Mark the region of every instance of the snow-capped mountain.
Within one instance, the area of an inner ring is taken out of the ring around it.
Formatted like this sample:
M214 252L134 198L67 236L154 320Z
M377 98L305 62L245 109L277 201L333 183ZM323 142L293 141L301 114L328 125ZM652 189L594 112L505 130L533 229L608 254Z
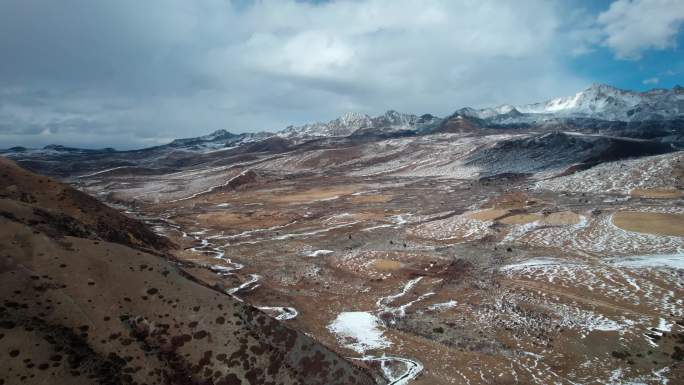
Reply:
M494 129L533 129L539 131L569 130L637 138L660 138L664 141L684 148L684 87L676 86L672 89L654 89L643 92L625 90L602 84L595 84L571 96L555 98L544 102L521 105L506 104L492 108L475 109L468 107L462 108L445 118L439 118L429 114L419 116L390 110L374 118L366 114L351 112L333 120L288 127L275 133L267 132L234 134L225 130L219 130L207 135L191 138L177 139L166 145L158 146L154 148L206 153L233 149L248 144L271 140L280 147L318 138L369 137L381 138L390 136L425 135L436 133L476 133L485 134ZM81 150L58 146L47 146L43 149L28 149L17 147L0 151L3 154L30 152L72 152ZM114 151L113 149L81 151Z
M361 113L349 112L338 118L325 123L323 122L310 123L299 126L289 126L277 135L287 138L318 137L334 137L347 136L359 129L372 126L372 120L370 116Z
M517 107L517 110L523 113L536 114L552 114L582 116L586 116L596 118L601 118L607 120L625 120L633 117L628 112L638 105L644 103L650 104L648 95L624 90L601 84L593 84L592 86L572 96L556 98L546 102L526 105Z
M382 115L375 117L358 113L348 113L332 121L307 124L300 126L290 126L276 134L282 138L297 140L325 137L341 137L366 134L385 134L410 131L422 134L447 131L462 132L482 128L519 128L524 127L551 128L568 124L592 129L603 124L653 122L668 122L679 119L684 119L684 87L677 86L672 89L655 89L644 92L629 91L603 84L595 84L571 96L555 98L544 102L522 105L505 104L494 108L475 109L468 107L462 108L446 119L441 119L428 114L420 116L401 113L391 110Z
M302 125L303 126L289 126L285 129L276 135L290 139L301 139L321 137L342 137L357 134L371 133L378 134L384 134L402 131L415 131L426 125L436 124L440 119L428 114L420 116L401 113L391 110L375 118L365 114L351 112L328 122L320 122Z
M493 108L475 109L468 107L463 108L457 111L459 114L466 116L475 117L481 119L486 119L506 114L515 113L519 113L515 106L506 104L498 107Z
M244 162L260 154L280 155L292 152L340 147L359 146L391 139L418 136L423 143L462 140L461 136L468 136L475 140L494 134L539 135L553 132L554 136L542 136L540 141L507 143L472 161L475 167L491 164L490 159L498 159L495 163L515 162L516 157L525 156L529 158L559 157L562 151L564 159L575 159L573 153L590 158L603 151L621 156L637 156L684 149L684 88L676 87L670 90L658 89L645 92L634 92L603 85L594 85L574 96L553 99L546 102L515 106L509 105L483 109L463 108L443 119L427 114L419 116L390 111L375 117L364 114L350 113L325 123L313 123L296 127L290 126L279 132L246 133L236 134L223 130L192 138L178 139L168 144L130 151L117 151L113 149L85 150L53 145L40 149L14 147L0 151L0 155L42 167L54 175L71 175L76 168L84 174L108 170L123 172L129 167L143 167L149 172L176 168L200 162ZM588 142L572 135L609 138L597 147L590 143L596 151L590 154L583 152Z
M220 129L209 134L197 137L190 138L176 139L169 144L171 146L178 147L196 144L206 143L213 142L222 142L229 141L233 139L238 136L223 129Z
M655 89L644 92L625 90L603 84L595 84L571 96L555 98L544 102L521 105L506 104L492 108L475 109L469 107L461 108L444 120L428 114L420 116L405 114L390 110L384 114L376 117L358 113L348 113L338 118L325 123L321 122L289 127L276 134L283 138L296 140L325 137L340 137L365 134L384 134L411 131L420 134L427 134L435 132L463 132L486 128L543 128L555 129L560 125L570 125L580 129L585 128L589 129L604 128L608 125L613 129L623 129L619 124L639 124L645 122L662 122L670 132L672 121L684 119L684 87L677 86L672 89Z
M250 133L234 134L223 129L221 129L209 134L198 137L191 138L177 139L173 141L166 146L188 150L201 151L209 151L233 148L243 144L259 141L268 138L274 134L264 132L254 133Z
M593 84L588 88L571 96L557 98L544 102L516 106L506 105L495 108L476 109L466 108L457 111L460 115L489 121L496 124L539 123L550 120L568 118L585 118L609 121L634 122L668 120L684 117L684 88L677 86L671 90L665 89L655 89L644 92L637 92L619 89L605 84Z

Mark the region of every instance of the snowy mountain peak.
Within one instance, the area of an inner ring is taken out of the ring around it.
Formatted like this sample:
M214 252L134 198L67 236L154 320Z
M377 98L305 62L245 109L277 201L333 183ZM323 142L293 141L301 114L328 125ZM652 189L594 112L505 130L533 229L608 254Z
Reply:
M223 141L232 139L239 136L228 131L224 129L219 129L209 134L202 136L189 138L177 139L170 143L170 145L175 146L183 146L193 144L208 142Z
M419 118L415 115L402 113L392 110L388 110L382 115L375 117L370 117L369 115L355 112L348 112L338 118L325 123L322 122L288 127L276 135L286 138L295 139L319 137L337 137L348 136L355 133L368 133L368 132L384 134L407 130L413 130L428 124L432 124L438 120L430 114Z
M405 114L403 114L398 112L394 110L388 110L382 115L386 118L392 120L401 120L404 116L408 116Z
M505 115L518 115L520 112L512 105L505 104L500 106L493 108L476 109L469 107L462 108L456 112L459 115L466 117L472 117L480 119L486 119L498 116Z
M418 117L414 115L401 113L394 110L388 110L381 116L375 118L375 126L382 125L383 123L390 126L402 126L406 127L411 126L415 124Z
M209 134L202 137L201 136L202 139L210 141L225 138L236 136L236 135L224 129L219 129Z
M506 104L500 106L495 108L496 111L500 114L507 114L512 112L517 111L516 107L512 105Z
M670 119L684 114L684 98L675 90L656 89L644 92L637 92L621 89L603 84L593 84L589 87L573 96L553 99L544 103L538 103L517 107L520 112L534 114L553 114L562 117L582 117L613 121L637 121Z
M603 83L593 82L588 88L581 92L595 91L593 92L627 92L616 87Z
M620 89L606 84L595 83L587 88L571 96L556 98L543 102L517 106L504 105L495 108L473 109L464 107L455 113L464 117L474 117L498 124L538 123L561 118L586 118L610 121L636 121L665 120L682 117L684 113L684 88L676 86L672 90L662 89L655 89L644 92L638 92Z
M619 89L603 84L594 83L588 88L575 94L574 96L556 98L542 103L537 103L516 107L520 112L536 114L564 114L587 115L602 115L602 117L611 118L617 117L620 112L624 112L638 104L642 101L641 96L636 93Z
M342 124L347 125L352 125L361 123L365 123L370 118L368 115L357 112L347 112L338 119Z
M510 126L517 127L533 125L552 126L564 120L589 119L599 121L639 122L678 119L684 119L684 88L677 86L672 89L655 89L644 92L639 92L621 89L606 84L594 83L585 89L570 96L556 98L543 102L521 105L504 104L491 108L476 109L468 107L457 110L447 121L463 120L474 126ZM352 135L384 135L413 131L419 133L431 132L444 121L429 114L420 116L388 110L384 114L374 117L358 112L349 112L332 121L307 124L299 126L290 126L275 135L289 139L297 140L326 137L342 137Z
M356 112L348 112L338 118L327 122L321 122L305 124L301 126L289 126L277 135L287 138L325 137L332 137L347 136L359 129L365 127L370 126L372 121L368 115Z

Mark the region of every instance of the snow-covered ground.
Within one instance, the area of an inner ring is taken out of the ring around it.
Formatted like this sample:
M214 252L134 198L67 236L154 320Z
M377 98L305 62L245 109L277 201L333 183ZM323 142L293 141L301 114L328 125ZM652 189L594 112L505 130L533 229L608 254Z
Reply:
M418 277L405 283L399 292L378 298L376 302L377 310L373 312L365 312L361 311L340 313L335 320L328 325L328 329L335 334L342 345L364 355L359 360L380 363L383 373L389 384L400 385L406 385L421 373L423 365L416 360L404 357L391 356L384 353L380 355L367 355L366 351L388 349L392 343L383 336L383 324L374 313L390 313L398 317L403 317L407 308L435 293L430 292L420 295L415 299L407 301L401 304L397 304L401 298L405 297L424 277ZM453 306L452 301L438 306L434 309L444 309Z
M299 314L297 310L292 307L268 306L259 306L258 309L263 311L278 320L281 321L289 320L295 318Z
M684 252L680 253L674 254L664 254L646 255L630 256L612 259L609 261L613 264L617 266L631 268L664 268L684 270Z
M609 193L629 194L634 188L659 188L676 186L679 182L677 176L673 173L673 169L676 164L684 161L684 152L677 152L669 154L639 158L635 159L604 163L584 171L565 176L537 182L534 186L538 189L544 189L554 191Z
M381 328L382 323L376 316L369 312L355 311L357 312L346 312L340 313L337 317L327 328L338 336L342 345L359 353L364 354L366 351L383 349L391 346L391 343L383 337L383 332Z
M684 247L684 237L638 233L621 229L613 224L611 212L594 216L586 215L580 223L573 225L547 226L540 222L535 222L512 226L502 243L517 243L535 246L560 248L567 251L586 252L606 256L665 253L676 252Z
M531 296L529 291L509 296L490 312L481 315L491 317L505 315L515 318L516 307L510 304L520 301L526 303L539 303L552 309L558 324L564 327L576 329L584 337L594 331L616 331L623 335L628 334L636 338L641 338L653 347L659 343L650 336L655 332L668 331L676 318L684 315L683 301L676 292L684 286L680 275L684 267L684 252L670 255L635 255L627 257L601 258L534 258L507 264L498 270L509 278L531 283L530 289L546 282L552 286L552 293L566 298L567 302L551 301L545 296ZM609 316L596 311L596 306L608 311ZM629 308L640 309L636 311L625 310ZM676 288L667 288L671 285Z
M468 214L462 214L460 215L455 215L445 219L432 221L420 225L410 229L409 232L413 235L423 238L445 241L463 242L477 240L495 233L490 227L494 222L489 220L483 221L471 218Z
M334 253L334 251L332 250L321 249L319 250L315 250L308 253L306 255L311 257L315 257L328 255Z

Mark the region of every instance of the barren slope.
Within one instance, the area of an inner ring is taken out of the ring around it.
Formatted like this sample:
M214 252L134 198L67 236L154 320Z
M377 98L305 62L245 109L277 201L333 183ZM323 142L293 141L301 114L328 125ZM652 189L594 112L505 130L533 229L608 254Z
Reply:
M157 245L167 247L170 243L145 229L142 224L100 204L85 195L46 178L27 172L2 159L0 166L0 308L0 383L5 384L273 384L375 384L368 372L351 364L301 333L283 326L278 321L222 292L190 279L183 269L187 264L172 263L158 256L131 247L148 246L145 240L154 239Z

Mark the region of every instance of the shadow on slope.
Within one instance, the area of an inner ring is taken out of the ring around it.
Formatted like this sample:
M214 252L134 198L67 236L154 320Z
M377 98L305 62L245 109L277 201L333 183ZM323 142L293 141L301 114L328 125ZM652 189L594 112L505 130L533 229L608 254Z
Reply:
M466 159L465 165L479 167L481 176L486 177L499 174L512 173L520 174L549 172L554 173L559 173L571 167L575 170L585 169L600 163L628 158L662 154L675 151L670 145L656 141L601 136L579 135L556 132L537 135L531 137L517 138L502 141L474 153Z

